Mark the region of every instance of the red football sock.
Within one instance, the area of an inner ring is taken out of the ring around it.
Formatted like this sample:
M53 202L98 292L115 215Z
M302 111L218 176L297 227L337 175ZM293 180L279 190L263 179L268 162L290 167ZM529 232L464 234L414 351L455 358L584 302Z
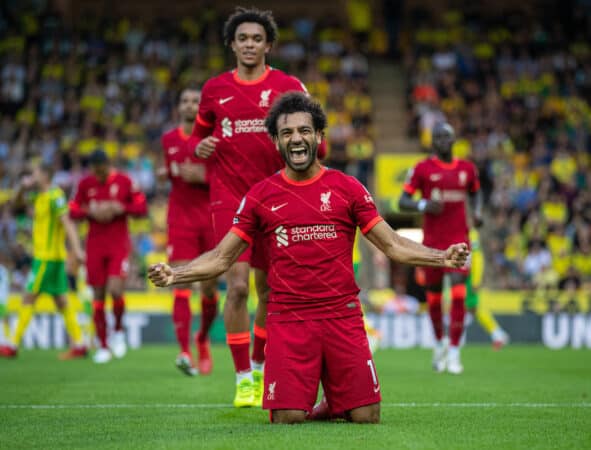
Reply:
M191 290L187 289L173 289L174 298L172 319L175 329L176 337L182 352L190 354L190 343L191 321L191 317L190 302Z
M427 301L429 306L429 313L433 327L434 334L437 341L441 340L443 336L443 330L442 307L441 302L442 298L442 294L440 292L436 292L428 291L426 294Z
M95 329L96 335L98 339L101 348L107 348L106 324L105 309L105 305L104 301L94 300L93 303L93 318Z
M251 369L249 356L250 340L250 332L243 332L241 333L227 333L226 337L227 343L231 351L234 363L236 373L245 372Z
M451 346L458 346L462 335L464 326L465 308L466 288L465 284L451 286L451 292L452 298L450 314L450 326L449 333Z
M115 331L122 331L123 329L122 321L125 310L125 302L123 296L113 299L113 311L115 318Z
M201 343L205 342L208 338L209 331L217 315L218 309L218 297L215 293L214 296L210 298L203 295L201 297L201 306L202 310L201 315L201 321L200 330L197 337L197 341Z
M254 361L258 363L263 363L265 359L265 347L267 338L267 334L265 329L258 326L255 323L253 328L254 336L254 340L252 353L251 358Z

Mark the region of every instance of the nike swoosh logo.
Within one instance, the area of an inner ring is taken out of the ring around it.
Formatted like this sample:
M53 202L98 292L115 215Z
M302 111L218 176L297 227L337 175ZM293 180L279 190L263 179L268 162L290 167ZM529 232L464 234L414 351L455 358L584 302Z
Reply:
M373 388L374 392L374 393L378 393L380 391L380 387L378 384L378 386Z
M219 104L222 105L227 102L233 99L234 97L235 96L230 96L230 97L219 99Z
M271 207L271 211L274 212L282 208L288 204L287 202L279 205L274 205Z

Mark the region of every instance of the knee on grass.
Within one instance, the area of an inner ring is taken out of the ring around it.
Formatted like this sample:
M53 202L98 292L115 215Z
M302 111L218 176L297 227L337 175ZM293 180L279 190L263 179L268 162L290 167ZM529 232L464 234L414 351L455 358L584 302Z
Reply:
M368 424L376 424L380 422L380 406L379 402L374 404L356 408L346 412L345 416L346 420L353 423Z
M292 424L303 423L306 419L306 412L302 410L273 410L271 414L271 422L274 424Z

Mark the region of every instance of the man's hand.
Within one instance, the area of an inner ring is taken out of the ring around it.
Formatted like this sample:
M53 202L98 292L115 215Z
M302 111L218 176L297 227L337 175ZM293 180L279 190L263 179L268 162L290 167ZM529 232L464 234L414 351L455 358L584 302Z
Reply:
M110 210L114 217L122 214L125 212L125 208L123 204L116 200L114 200L109 202L109 204Z
M448 248L445 252L445 262L444 260L445 267L452 268L461 268L465 266L467 261L468 256L470 252L466 243L461 243L459 244L454 244L448 247Z
M483 223L483 219L481 215L475 214L473 217L473 224L475 228L479 228L481 227Z
M88 215L95 220L100 223L106 223L111 221L113 217L112 209L109 201L91 201L89 206Z
M443 202L436 200L427 200L425 211L427 213L435 215L439 215L443 210L444 205Z
M188 183L205 183L205 168L203 164L183 163L179 167L179 174L182 180Z
M200 141L195 150L195 156L205 159L209 158L216 148L217 143L221 140L213 136L208 136Z
M174 281L174 275L172 269L168 264L164 263L159 263L150 266L148 270L148 277L153 284L158 287L165 287L171 285Z
M74 250L74 255L78 264L84 264L86 257L85 253L82 249L78 248L79 249Z

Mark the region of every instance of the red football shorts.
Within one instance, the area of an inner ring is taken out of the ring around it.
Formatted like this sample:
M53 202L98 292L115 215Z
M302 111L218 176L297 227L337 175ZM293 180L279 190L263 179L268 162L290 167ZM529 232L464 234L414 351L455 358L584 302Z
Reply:
M129 251L129 245L122 245L121 247L113 249L101 247L93 248L87 247L87 259L86 263L87 271L87 284L94 287L100 287L106 285L108 277L119 277L124 278L128 275L129 265L128 259Z
M168 243L167 250L169 262L191 260L214 248L215 244L213 230L209 222L207 225L201 226L196 225L195 229L188 230L175 228L174 226L169 226L168 239Z
M261 241L263 237L258 235L253 238L253 242L248 249L244 251L237 261L240 262L248 262L250 266L268 272L268 259ZM233 225L233 220L236 214L236 209L216 209L212 211L212 218L214 231L214 235L216 244L220 242L225 236Z
M272 410L289 409L311 411L317 398L320 380L333 415L381 401L380 388L375 367L369 347L362 316L345 317L347 318L267 323L266 360L265 364L263 408Z

